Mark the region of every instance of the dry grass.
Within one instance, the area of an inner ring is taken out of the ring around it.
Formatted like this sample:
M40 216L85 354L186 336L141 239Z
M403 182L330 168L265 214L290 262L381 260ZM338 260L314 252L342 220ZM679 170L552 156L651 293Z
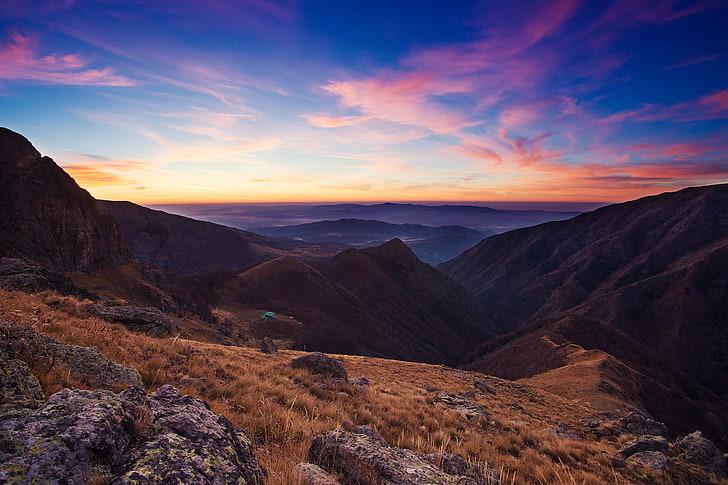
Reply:
M547 430L562 422L578 425L581 418L593 416L593 410L535 388L439 366L353 356L341 356L351 377L366 376L372 384L366 392L348 384L321 383L305 371L290 368L288 361L302 353L286 350L276 357L248 348L216 345L177 338L155 339L87 315L82 302L50 292L33 295L0 291L0 319L33 328L70 344L98 347L104 354L122 364L138 368L149 391L168 382L187 394L208 401L214 412L221 413L253 440L257 457L269 471L271 485L302 483L294 465L305 460L312 437L340 426L343 421L374 426L390 444L423 452L452 452L488 464L500 471L503 484L519 485L534 484L594 485L601 484L674 484L669 475L658 476L636 466L610 459L603 451L614 454L618 443L606 441L572 441L562 439ZM486 378L496 394L477 394L473 400L490 410L493 421L466 421L460 414L433 402L435 393L425 390L429 386L460 394L473 390L473 377ZM43 365L34 366L48 395L64 387L80 387L58 365L45 372ZM140 416L138 426L145 427L145 417Z

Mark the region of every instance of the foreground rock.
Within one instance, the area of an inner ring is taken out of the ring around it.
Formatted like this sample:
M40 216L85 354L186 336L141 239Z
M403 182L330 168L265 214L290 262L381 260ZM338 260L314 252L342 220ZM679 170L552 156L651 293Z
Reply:
M247 438L234 430L228 420L211 412L203 401L183 396L172 386L164 386L148 396L139 387L131 387L118 394L109 391L61 390L35 409L5 404L0 419L0 447L3 451L0 466L0 483L88 483L92 481L117 484L187 483L204 484L262 484L266 473L258 464Z
M667 453L669 445L667 439L661 436L642 435L624 444L624 446L617 452L625 457L629 457L637 453L648 451Z
M341 483L333 476L314 464L310 463L299 463L296 467L301 475L303 485L341 485Z
M657 472L664 472L668 465L668 459L665 454L659 451L640 451L628 457L626 461L636 463Z
M313 352L304 355L293 360L290 365L294 368L302 368L308 370L310 373L318 375L326 375L337 378L348 380L348 374L341 360L328 356L320 352Z
M88 307L91 312L96 316L102 319L112 322L121 323L132 330L141 331L155 337L165 337L171 335L179 330L179 323L168 317L156 308L152 307L122 306L110 307L95 304Z
M38 363L49 369L57 364L64 365L69 371L72 376L96 387L111 388L121 388L133 385L142 386L142 377L135 368L121 365L107 358L95 347L81 347L60 342L53 338L41 335L32 328L0 323L0 339L8 344L13 350L13 358L22 356L25 360Z
M713 442L703 437L701 431L695 431L676 442L675 449L676 455L689 463L697 464L706 470L720 477L728 477L728 460L717 447Z
M27 364L16 358L16 352L9 340L2 338L0 342L0 416L4 413L6 408L14 405L20 407L32 406L43 400L43 395L39 381L31 372ZM4 449L2 445L2 439L0 436L0 450Z
M346 485L362 484L367 485L381 484L396 485L495 485L500 483L497 473L491 469L479 476L469 476L457 474L462 471L466 473L475 469L486 470L485 465L467 464L449 456L441 456L439 462L443 468L432 463L424 456L412 451L387 445L381 438L339 430L335 430L315 437L312 442L308 455L308 460L324 470L330 470L342 475L341 484Z
M491 416L486 409L482 406L472 402L466 398L452 393L444 392L439 392L434 400L460 412L465 417L468 419L476 419L482 417L488 420L492 420Z

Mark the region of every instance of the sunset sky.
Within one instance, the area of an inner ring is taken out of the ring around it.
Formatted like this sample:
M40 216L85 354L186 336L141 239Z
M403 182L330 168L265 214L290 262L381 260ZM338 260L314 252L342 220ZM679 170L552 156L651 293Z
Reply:
M42 153L52 157L97 198L130 200L140 203L290 201L621 201L689 186L728 182L728 0L668 1L663 0L437 1L99 0L5 0L0 3L0 125L26 135Z

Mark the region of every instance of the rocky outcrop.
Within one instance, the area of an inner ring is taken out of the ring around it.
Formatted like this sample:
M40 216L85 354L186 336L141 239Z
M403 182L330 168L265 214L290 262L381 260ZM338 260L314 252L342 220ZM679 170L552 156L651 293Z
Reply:
M261 342L261 346L260 351L266 354L275 355L279 353L278 350L273 341L270 337L264 337Z
M90 293L75 286L71 280L64 275L48 271L38 266L16 258L0 258L0 288L10 291L20 291L28 293L34 293L47 290L52 290L67 294L72 294L88 298L94 298Z
M250 442L244 436L236 432L226 418L213 414L204 402L182 395L171 386L164 386L148 396L139 387L130 387L118 395L110 391L63 390L53 395L37 409L20 408L0 415L0 447L3 451L0 467L0 483L79 483L100 482L118 484L182 483L213 484L262 484L265 476L253 454Z
M49 369L55 365L60 364L66 367L72 376L95 387L108 388L121 388L132 385L142 386L142 378L138 371L132 367L123 366L107 358L94 347L81 347L60 342L53 338L41 335L32 328L0 323L0 341L13 349L13 359L16 355L26 360L41 363Z
M430 455L421 455L410 450L389 446L382 440L368 435L336 430L314 437L308 455L308 460L325 470L331 470L342 476L340 481L344 485L362 484L371 485L377 484L400 485L495 485L500 483L496 472L488 469L483 465L468 464L449 455L434 458ZM462 472L469 473L479 467L488 472L480 478L458 474ZM435 466L427 457L439 464Z
M465 417L468 419L476 419L482 417L488 420L492 419L490 414L484 407L469 400L464 397L452 393L444 392L439 392L435 398L435 402L441 403L448 407L458 411Z
M328 356L320 352L312 352L292 360L291 365L294 368L300 368L308 370L311 373L317 375L326 375L337 378L348 380L348 374L341 360Z
M623 456L629 457L637 453L648 451L667 453L669 445L667 439L661 436L642 435L624 444L617 452Z
M107 263L124 263L130 260L127 244L119 226L113 218L100 212L96 206L96 201L50 158L44 157L21 135L0 127L0 255L33 261L52 271L92 271Z
M700 431L696 431L675 442L675 452L678 457L689 463L697 464L706 470L720 477L728 477L728 461L726 458L713 442L705 438Z
M112 322L121 323L132 330L144 332L155 337L165 337L171 335L179 330L179 323L164 314L156 308L152 307L122 306L113 307L95 304L88 306L89 310L96 316L102 319Z
M303 485L341 485L341 483L332 475L328 473L315 464L309 463L300 463L295 467L301 475Z
M38 402L44 398L39 381L31 372L27 364L21 360L16 358L16 353L11 342L7 339L0 339L0 415L5 413L5 405L28 406Z
M634 454L628 457L627 461L635 463L657 472L664 472L668 465L669 461L666 455L659 451L643 451Z
M619 424L629 433L637 435L667 436L668 432L667 426L665 424L646 417L636 412L632 412L625 417L619 420Z

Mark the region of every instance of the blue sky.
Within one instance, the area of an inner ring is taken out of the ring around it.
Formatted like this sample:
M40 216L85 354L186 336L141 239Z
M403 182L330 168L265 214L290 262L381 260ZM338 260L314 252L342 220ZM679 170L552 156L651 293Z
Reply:
M53 0L48 2L7 0L0 7L0 124L26 135L41 152L54 158L96 197L148 203L204 202L489 200L574 201L620 201L688 186L728 182L728 1L617 0L612 2L554 1L419 2L239 1Z

